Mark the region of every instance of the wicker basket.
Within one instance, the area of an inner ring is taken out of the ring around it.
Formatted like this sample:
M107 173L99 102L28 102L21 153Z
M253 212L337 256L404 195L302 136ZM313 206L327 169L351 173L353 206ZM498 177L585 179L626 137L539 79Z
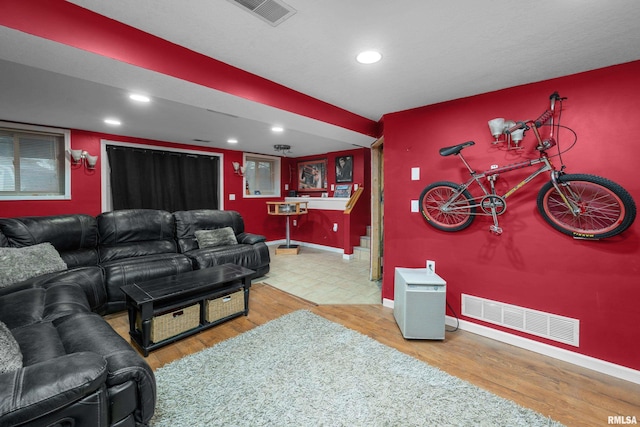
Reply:
M196 304L154 317L151 321L151 329L150 338L153 343L156 343L184 332L197 327L200 325L200 305ZM140 319L138 315L137 322L137 328L141 331Z
M211 323L231 315L243 312L245 311L244 291L242 289L230 294L211 300L206 300L206 320Z

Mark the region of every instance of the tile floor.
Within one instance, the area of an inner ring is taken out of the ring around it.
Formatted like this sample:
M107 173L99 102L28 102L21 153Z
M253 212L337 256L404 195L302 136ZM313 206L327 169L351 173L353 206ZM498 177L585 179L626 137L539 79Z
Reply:
M344 260L342 254L315 248L302 246L298 255L275 254L276 245L269 246L271 259L270 273L254 281L265 283L292 294L318 304L381 304L381 285L379 281L369 281L369 261L359 260Z

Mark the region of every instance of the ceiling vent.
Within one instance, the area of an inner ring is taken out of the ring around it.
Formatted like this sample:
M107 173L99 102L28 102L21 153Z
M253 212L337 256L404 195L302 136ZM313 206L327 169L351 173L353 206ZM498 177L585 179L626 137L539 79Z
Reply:
M295 9L280 0L227 0L239 6L273 26L277 26L296 13Z

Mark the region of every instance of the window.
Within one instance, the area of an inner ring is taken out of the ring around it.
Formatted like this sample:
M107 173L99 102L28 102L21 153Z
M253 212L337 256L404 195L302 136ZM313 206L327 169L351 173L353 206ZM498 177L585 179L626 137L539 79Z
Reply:
M156 148L132 147L113 145L106 145L106 149L110 171L110 184L113 209L162 209L170 212L197 209L219 209L219 157L211 154L200 155L189 152L169 151Z
M113 190L111 185L112 177L112 169L109 160L110 156L107 151L107 147L118 148L129 148L148 151L162 151L170 153L190 155L205 156L215 158L217 172L215 178L207 179L200 179L199 184L191 186L191 190L196 189L202 190L203 192L214 191L217 202L218 209L224 210L224 198L220 196L224 194L223 179L221 168L223 158L222 154L212 152L186 149L174 147L162 147L102 139L100 155L101 161L101 189L102 201L101 208L103 212L114 210L114 202L112 196ZM201 188L203 182L208 182L208 188ZM192 194L194 191L186 191L182 190L182 193ZM195 168L189 167L191 173L196 172Z
M245 170L244 174L245 178L245 197L280 197L280 157L251 154L244 154L244 160Z
M35 126L19 125L11 123L0 122L0 200L27 200L70 199L70 168L68 162L65 162L65 153L70 146L69 137L69 131Z

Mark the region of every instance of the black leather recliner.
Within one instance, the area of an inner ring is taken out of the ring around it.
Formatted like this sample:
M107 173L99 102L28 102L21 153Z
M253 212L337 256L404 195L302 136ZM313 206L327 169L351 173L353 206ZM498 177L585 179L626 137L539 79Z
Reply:
M106 291L108 296L107 313L125 310L125 299L120 287L129 284L182 273L193 270L190 259L178 252L174 235L175 223L172 214L163 210L140 209L122 210L103 213L97 216L99 240L98 252L100 266L104 269Z
M102 270L98 264L98 231L96 219L92 216L81 214L38 217L0 218L0 246L13 247L17 248L36 245L42 243L51 243L67 266L67 270L46 274L32 278L20 283L18 287L0 289L0 295L12 289L39 287L47 283L63 281L74 283L84 289L92 311L103 313L107 302L107 297Z
M151 369L134 348L116 333L100 315L124 310L124 299L119 286L229 262L257 270L256 277L268 273L270 259L264 236L245 233L243 219L237 212L205 210L171 213L155 210L124 210L101 214L96 218L83 214L40 217L0 218L0 247L23 247L51 242L67 265L67 270L44 274L0 289L0 320L8 326L22 353L24 366L19 370L0 374L0 426L110 426L115 427L146 426L153 415L156 398L155 380ZM233 227L239 244L215 248L198 248L194 235L195 230L227 227Z
M57 318L48 316L38 321L21 324L12 323L11 318L5 319L6 312L2 309L3 317L20 347L23 357L23 369L0 374L0 426L28 426L146 426L154 413L156 398L155 378L151 369L141 356L96 313L86 312L68 313Z
M109 426L146 426L151 418L155 408L156 393L153 372L141 356L95 312L104 312L107 300L102 269L97 264L97 225L94 218L86 215L63 215L65 216L0 219L0 245L23 247L45 242L52 242L68 266L68 270L46 274L0 289L0 319L8 328L18 344L23 358L21 369L0 374L0 426L70 426L74 425Z
M254 277L259 277L269 273L270 257L268 248L265 242L266 237L245 232L243 219L237 211L206 210L199 210L179 211L174 213L176 232L176 237L179 251L192 260L194 269L201 269L228 263L238 264L256 271ZM217 229L231 226L239 244L219 247L199 248L195 235L195 231Z

